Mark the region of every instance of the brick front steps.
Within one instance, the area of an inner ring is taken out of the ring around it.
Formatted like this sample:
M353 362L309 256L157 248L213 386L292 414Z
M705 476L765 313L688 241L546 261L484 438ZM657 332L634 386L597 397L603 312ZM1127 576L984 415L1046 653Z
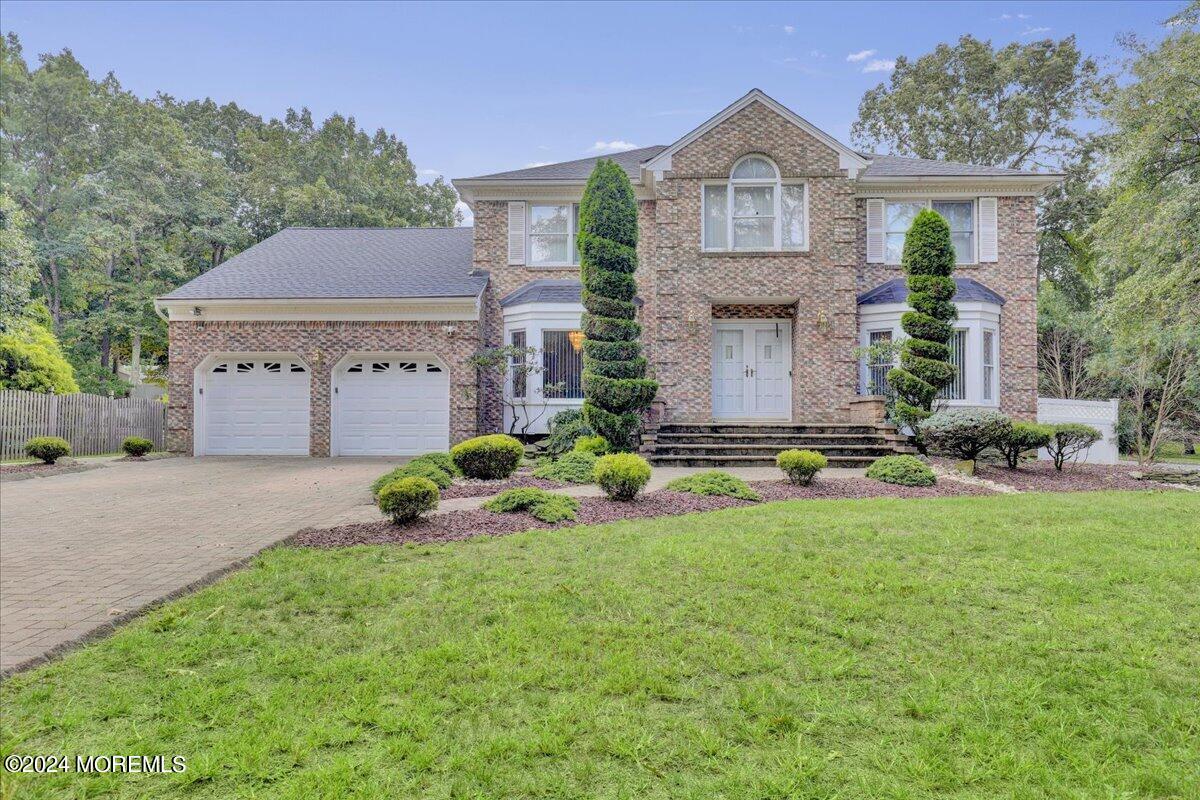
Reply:
M773 466L777 453L789 449L806 449L820 452L828 458L830 467L862 468L883 455L916 452L893 426L852 423L775 424L765 423L664 423L645 441L644 448L653 464L660 466L695 467Z

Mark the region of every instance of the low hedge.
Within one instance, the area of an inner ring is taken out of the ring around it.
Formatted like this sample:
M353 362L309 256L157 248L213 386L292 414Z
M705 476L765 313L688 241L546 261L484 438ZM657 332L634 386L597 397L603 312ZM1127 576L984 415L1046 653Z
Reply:
M455 465L466 477L483 480L495 480L507 478L513 474L520 464L524 454L524 448L520 441L513 437L502 434L490 434L469 439L454 446L450 451Z
M927 486L936 484L936 478L931 468L923 462L911 455L893 455L879 458L868 467L866 473L867 477L887 483L908 486Z
M70 455L72 446L63 438L50 436L40 436L32 438L25 443L24 450L27 456L38 459L47 464L53 464L60 458Z
M648 482L651 476L651 468L646 459L636 454L628 453L604 455L596 461L592 477L610 499L622 501L632 501Z
M793 484L804 485L809 485L818 472L828 466L828 460L823 454L808 450L792 449L781 452L777 456L776 461L778 468L782 470Z
M504 491L485 503L482 507L486 510L496 513L512 513L526 511L541 521L549 523L576 519L579 503L576 499L537 488L528 487L512 489Z
M544 463L535 468L532 474L536 477L563 482L582 484L591 483L593 471L598 457L590 452L576 450L565 454L556 460Z
M422 514L436 509L440 496L439 490L436 484L427 478L416 476L398 478L386 484L379 491L377 502L379 509L397 524L401 524L415 520Z
M762 498L748 486L745 481L722 471L710 471L681 477L671 482L665 487L670 490L708 496L724 496L753 501L757 501Z
M131 457L141 457L153 451L154 445L152 441L143 437L133 436L129 436L124 439L121 446L122 451Z

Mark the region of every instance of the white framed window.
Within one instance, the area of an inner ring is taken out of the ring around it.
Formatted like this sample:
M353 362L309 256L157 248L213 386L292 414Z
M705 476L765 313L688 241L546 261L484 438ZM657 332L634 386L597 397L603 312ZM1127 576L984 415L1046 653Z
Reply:
M920 210L929 208L942 215L948 221L956 254L956 264L972 264L977 262L976 249L976 205L974 200L887 200L885 208L885 261L889 264L900 264L906 233Z
M968 352L968 329L955 329L949 342L949 361L956 369L954 379L939 391L937 398L947 400L966 400L968 396L967 362Z
M526 399L528 372L523 369L523 362L525 357L521 351L525 350L527 346L526 330L512 330L509 337L510 345L517 351L512 354L511 359L512 373L511 377L512 389L512 398L517 399Z
M583 336L581 330L543 330L543 346L542 350L543 366L543 393L546 398L579 399L583 398L582 383L582 346Z
M702 247L709 251L771 251L807 249L808 217L807 185L802 182L783 182L776 167L766 156L748 155L736 162L727 182L706 182L702 188Z
M528 208L528 244L529 264L533 266L575 266L579 264L577 241L579 207L576 203L529 204Z
M868 385L866 389L866 394L879 395L885 395L888 389L887 374L894 365L891 359L884 358L882 354L874 353L868 365ZM874 347L890 343L893 339L893 331L890 329L869 331L867 345Z
M994 385L996 357L995 350L995 332L990 329L984 329L982 333L982 400L991 402L995 397L995 389Z

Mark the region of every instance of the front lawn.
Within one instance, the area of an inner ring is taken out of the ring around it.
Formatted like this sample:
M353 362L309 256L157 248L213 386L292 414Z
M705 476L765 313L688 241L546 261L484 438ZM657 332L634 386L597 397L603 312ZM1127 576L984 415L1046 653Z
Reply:
M1 686L3 753L183 754L188 770L175 776L5 776L4 796L231 797L660 797L664 798L1197 797L1200 786L1200 495L1179 491L1018 495L915 500L800 501L438 545L272 550L247 569L58 663L11 679Z

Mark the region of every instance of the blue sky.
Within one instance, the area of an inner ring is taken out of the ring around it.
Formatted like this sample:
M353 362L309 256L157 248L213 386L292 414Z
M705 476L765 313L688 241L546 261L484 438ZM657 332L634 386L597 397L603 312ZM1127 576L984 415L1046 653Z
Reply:
M420 4L400 3L106 3L2 2L0 28L18 33L30 61L39 53L70 48L96 78L112 70L126 87L146 97L160 90L178 97L232 101L265 117L280 116L288 106L308 106L319 118L340 110L368 129L384 127L402 137L423 176L461 177L596 154L623 147L670 143L755 86L847 143L861 94L887 77L890 62L899 54L914 57L967 33L1001 43L1075 34L1084 50L1114 67L1121 54L1115 37L1126 31L1157 39L1161 21L1183 6L1183 2L773 3Z

